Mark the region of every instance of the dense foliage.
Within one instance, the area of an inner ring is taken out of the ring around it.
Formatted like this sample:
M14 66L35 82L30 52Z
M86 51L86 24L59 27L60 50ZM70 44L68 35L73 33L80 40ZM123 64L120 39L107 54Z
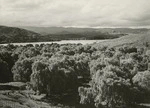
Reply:
M0 82L14 81L29 82L33 91L40 93L45 93L48 95L69 93L70 91L78 93L77 92L78 89L81 104L92 105L98 108L104 107L111 108L126 106L133 104L144 102L149 99L150 91L150 51L148 46L142 47L141 48L130 46L124 45L126 46L114 47L112 48L103 46L96 48L91 45L71 44L65 44L61 45L57 44L50 44L32 45L30 44L25 46L16 46L12 45L4 46L0 46Z
M123 46L125 47L116 48L116 49L112 48L108 49L101 53L98 58L94 59L90 62L90 69L92 79L89 84L90 84L90 88L80 87L79 90L79 94L81 98L80 102L84 104L92 104L99 108L100 107L104 106L110 108L115 108L119 106L135 104L136 103L144 102L150 92L150 86L149 88L150 80L149 61L150 61L149 57L150 55L145 54L143 50L135 48L136 47Z

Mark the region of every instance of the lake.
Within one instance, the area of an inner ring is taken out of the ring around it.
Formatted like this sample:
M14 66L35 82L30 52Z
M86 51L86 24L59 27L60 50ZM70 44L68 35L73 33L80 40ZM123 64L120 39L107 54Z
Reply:
M58 41L44 42L35 42L21 43L10 43L10 44L17 45L24 45L22 46L29 44L34 44L32 45L40 44L38 45L43 44L50 44L54 43L61 44L69 44L67 43L74 44L80 44L80 43L84 45L87 44L99 43L100 42L108 41L108 39L106 40L66 40ZM0 45L4 45L5 46L9 44L6 44L0 44Z

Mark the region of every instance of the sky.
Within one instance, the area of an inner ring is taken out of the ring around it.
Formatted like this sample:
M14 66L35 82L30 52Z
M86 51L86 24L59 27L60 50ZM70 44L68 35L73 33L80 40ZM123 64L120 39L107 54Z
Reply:
M27 26L48 27L55 26L59 27L63 26L64 27L150 27L150 0L0 0L0 25L15 26Z

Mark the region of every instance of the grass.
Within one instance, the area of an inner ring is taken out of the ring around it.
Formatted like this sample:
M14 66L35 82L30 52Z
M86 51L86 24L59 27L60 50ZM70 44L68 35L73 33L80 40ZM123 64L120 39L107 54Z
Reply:
M25 91L14 91L8 90L10 91L0 91L0 106L2 107L6 106L10 106L12 108L56 108L56 106L52 106L51 104L44 102L34 100L28 97L28 93Z
M150 43L150 33L146 33L144 34L129 34L128 36L124 36L120 38L108 40L108 41L98 43L94 45L95 47L104 46L108 46L112 47L117 46L128 45L132 44L134 46L139 46L140 47L144 45L142 44L147 42Z

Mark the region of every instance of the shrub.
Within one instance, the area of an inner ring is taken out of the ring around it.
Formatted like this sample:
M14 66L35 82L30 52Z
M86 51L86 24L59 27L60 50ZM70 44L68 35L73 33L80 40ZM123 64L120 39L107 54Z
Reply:
M30 76L32 72L31 67L32 67L32 63L33 63L32 59L28 58L21 60L19 59L15 64L12 69L13 75L14 82L15 81L19 81L26 82L30 81Z

